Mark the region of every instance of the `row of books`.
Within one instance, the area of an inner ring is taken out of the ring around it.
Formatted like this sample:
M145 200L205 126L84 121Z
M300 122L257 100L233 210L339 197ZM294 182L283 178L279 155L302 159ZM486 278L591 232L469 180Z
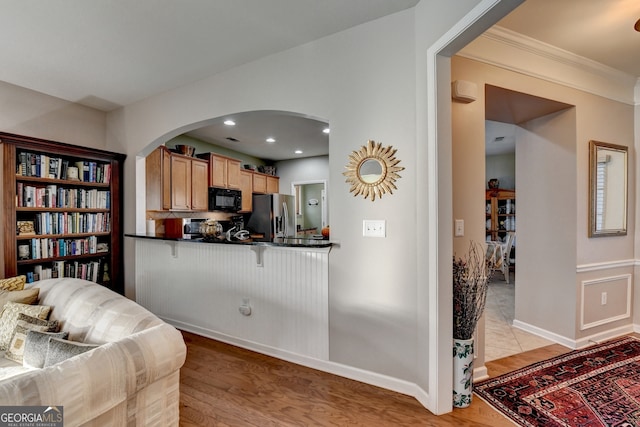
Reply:
M38 187L18 182L16 192L16 203L17 207L69 208L110 209L111 192L107 190L88 189L59 187L55 185L49 185L45 187Z
M44 259L68 256L75 256L87 254L94 254L108 251L108 244L104 243L99 244L96 236L90 236L83 239L65 239L61 238L57 239L47 238L35 239L31 239L28 244L19 245L18 250L20 259ZM27 253L24 249L29 249Z
M50 266L35 265L33 271L26 272L27 282L31 283L36 281L53 278L66 277L79 278L96 282L103 279L106 264L101 260L97 260L83 263L66 261L55 261Z
M74 161L57 157L51 157L44 154L39 154L27 152L20 152L17 157L18 161L16 169L16 174L20 176L30 176L44 178L68 180L77 180L86 182L109 183L111 176L111 164L107 163L100 163L89 161ZM72 168L76 169L72 172L68 171Z
M17 231L18 235L39 235L62 234L93 233L103 233L110 232L110 213L89 213L67 212L42 212L35 214L35 221L25 220L17 221Z

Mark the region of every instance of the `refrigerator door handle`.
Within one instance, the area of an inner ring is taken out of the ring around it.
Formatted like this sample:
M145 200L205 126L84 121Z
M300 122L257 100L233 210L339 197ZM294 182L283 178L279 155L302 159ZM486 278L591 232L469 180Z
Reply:
M287 203L283 201L283 214L284 224L282 228L283 228L283 237L289 237L288 232L288 223L289 225L288 210Z

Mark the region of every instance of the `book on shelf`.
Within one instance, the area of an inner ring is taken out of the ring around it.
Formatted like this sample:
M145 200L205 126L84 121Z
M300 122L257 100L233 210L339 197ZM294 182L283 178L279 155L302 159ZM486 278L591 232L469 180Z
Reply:
M28 220L18 220L17 223L17 234L20 235L35 235L34 221Z
M102 281L107 270L107 264L103 259L85 262L73 261L55 261L48 265L42 265L40 264L33 266L33 270L26 272L27 280L28 283L46 279L67 277L74 278L78 278L95 282Z
M67 180L76 178L68 176L68 171L70 166L78 168L78 180L85 182L104 183L109 185L111 177L111 164L84 160L70 160L59 157L54 157L44 154L39 154L28 152L20 152L17 154L16 175L53 179Z
M66 238L32 238L29 243L30 247L30 251L29 259L33 260L72 256L87 255L95 254L104 252L108 252L108 244L101 242L99 251L98 249L98 236L86 236L88 237L74 239Z

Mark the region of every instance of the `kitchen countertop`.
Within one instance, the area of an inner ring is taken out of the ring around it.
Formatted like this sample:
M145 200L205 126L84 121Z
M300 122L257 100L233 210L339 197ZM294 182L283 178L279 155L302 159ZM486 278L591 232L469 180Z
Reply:
M256 246L290 247L309 248L321 248L330 247L334 244L329 240L301 238L277 238L273 241L267 241L250 239L244 240L234 240L230 241L226 240L206 240L202 238L196 238L192 239L186 238L166 237L162 235L130 234L125 234L126 237L141 238L145 239L171 241L175 241L197 243L222 244Z

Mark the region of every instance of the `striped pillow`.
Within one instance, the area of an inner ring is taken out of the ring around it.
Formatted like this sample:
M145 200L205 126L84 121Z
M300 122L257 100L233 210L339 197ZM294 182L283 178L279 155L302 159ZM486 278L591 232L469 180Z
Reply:
M30 305L8 301L5 305L0 316L0 351L6 351L12 338L15 327L17 323L19 314L21 313L44 320L47 320L51 308L50 306Z

